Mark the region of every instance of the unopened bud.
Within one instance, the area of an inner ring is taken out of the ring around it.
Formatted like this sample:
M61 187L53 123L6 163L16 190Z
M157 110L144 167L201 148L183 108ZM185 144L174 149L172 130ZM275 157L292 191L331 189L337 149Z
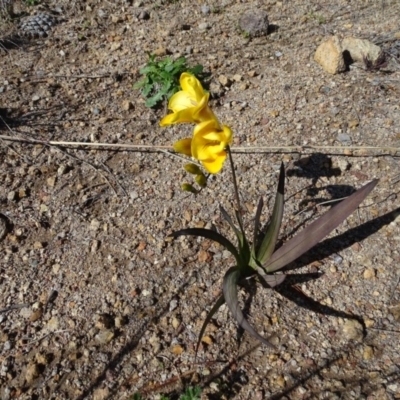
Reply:
M203 173L199 174L195 177L195 179L196 183L201 187L203 188L207 186L207 179Z
M195 194L199 193L198 192L191 184L187 183L183 183L181 186L182 190L185 191Z
M185 165L184 168L187 172L194 175L198 175L202 174L202 172L199 166L195 164L191 163L189 163Z

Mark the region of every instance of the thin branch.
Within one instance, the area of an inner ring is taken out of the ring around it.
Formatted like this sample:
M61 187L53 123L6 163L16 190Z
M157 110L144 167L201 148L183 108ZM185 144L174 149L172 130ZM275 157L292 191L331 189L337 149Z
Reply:
M300 145L298 146L260 146L234 147L230 148L231 152L239 153L264 152L279 152L283 151L296 153L303 152L310 150L330 150L353 151L365 151L373 153L375 151L385 151L389 152L400 153L400 147L376 146L328 146ZM156 145L158 146L141 144L140 145L119 143L97 143L77 142L55 141L49 141L27 138L12 137L5 135L0 135L0 139L6 141L39 144L50 146L77 147L97 147L112 148L141 150L168 151L173 150L173 147L169 145ZM344 156L351 156L354 154L344 154ZM367 156L370 154L361 154ZM392 154L384 154L387 155L394 155Z
M3 313L16 309L18 309L28 307L32 305L28 303L25 304L15 304L5 308L1 309L0 310L0 314Z

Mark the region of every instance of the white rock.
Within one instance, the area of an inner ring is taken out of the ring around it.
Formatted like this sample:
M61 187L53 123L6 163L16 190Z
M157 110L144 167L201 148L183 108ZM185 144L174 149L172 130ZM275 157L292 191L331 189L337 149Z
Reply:
M352 37L348 37L343 39L341 43L342 49L349 52L352 60L356 62L363 62L365 57L373 63L375 63L381 55L382 51L380 47L369 41L364 39L360 39Z

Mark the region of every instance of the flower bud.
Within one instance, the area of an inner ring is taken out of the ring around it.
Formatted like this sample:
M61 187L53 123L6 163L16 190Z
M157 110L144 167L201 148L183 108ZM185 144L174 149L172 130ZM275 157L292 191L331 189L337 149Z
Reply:
M195 177L195 179L196 183L201 187L203 188L207 186L207 179L203 173L199 174Z
M198 192L191 184L187 183L183 183L181 186L182 190L185 191L195 194L199 193Z
M195 164L191 163L189 163L185 165L184 168L187 172L194 175L198 175L202 174L202 172L199 166Z

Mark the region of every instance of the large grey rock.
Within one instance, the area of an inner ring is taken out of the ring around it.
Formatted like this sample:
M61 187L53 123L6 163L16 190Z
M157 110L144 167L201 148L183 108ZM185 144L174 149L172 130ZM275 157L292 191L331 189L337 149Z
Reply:
M266 11L260 10L253 10L245 13L240 17L239 22L240 29L248 34L249 36L254 37L260 36L267 35L269 26L268 15Z

